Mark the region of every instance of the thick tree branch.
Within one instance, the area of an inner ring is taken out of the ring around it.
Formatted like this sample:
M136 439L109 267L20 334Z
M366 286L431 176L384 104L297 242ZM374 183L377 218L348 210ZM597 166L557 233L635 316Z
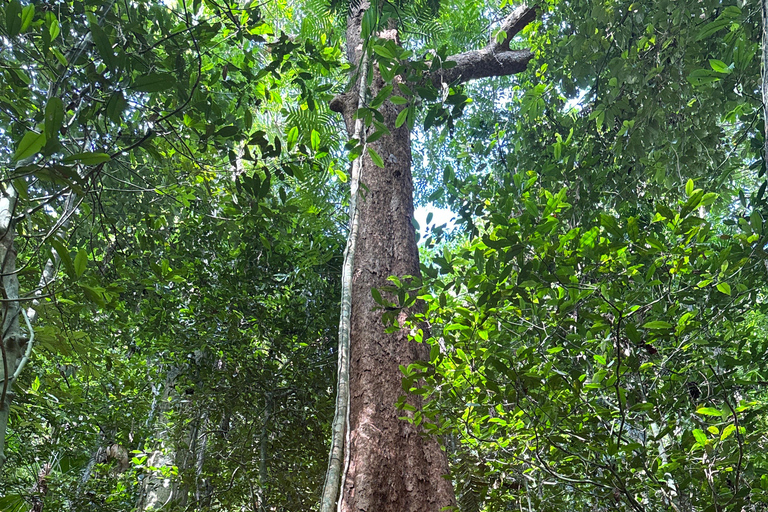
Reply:
M518 73L525 70L528 63L534 56L530 50L510 50L510 40L536 18L536 8L524 5L517 8L504 19L499 29L506 34L504 40L500 42L493 41L483 49L466 52L447 57L446 62L455 62L456 66L446 69L435 70L431 75L433 83L438 86L442 83L452 84L456 82L461 83L476 79L494 76L504 76Z

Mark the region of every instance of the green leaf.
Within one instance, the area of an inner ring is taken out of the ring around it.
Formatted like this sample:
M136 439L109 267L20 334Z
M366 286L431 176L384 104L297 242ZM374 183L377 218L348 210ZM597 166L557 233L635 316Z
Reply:
M233 136L239 132L239 128L234 125L229 125L223 127L218 130L215 134L217 136L228 138Z
M731 288L729 284L725 282L722 282L717 284L717 290L724 294L725 294L729 296L731 295Z
M74 261L74 270L77 277L81 277L83 274L87 265L88 257L87 253L85 249L80 249L77 254Z
M408 109L403 109L398 115L395 122L395 127L398 128L404 124L406 120L408 113Z
M658 321L651 321L646 323L642 325L642 328L651 329L669 329L673 328L673 325L665 321L656 320Z
M706 445L707 441L707 439L706 435L703 430L699 429L694 429L692 433L694 437L697 442L698 443L702 445Z
M63 263L68 275L72 278L76 278L76 274L74 266L70 255L67 249L62 242L58 239L52 239L51 244L57 255L60 261Z
M696 413L709 416L722 416L722 411L719 410L715 408L709 407L701 407L696 410Z
M24 7L21 14L21 23L20 32L24 32L30 25L34 18L35 8L34 4L31 4Z
M111 42L110 42L109 38L103 29L96 23L90 23L90 29L93 39L94 44L107 67L111 69L115 69L115 57Z
M319 132L313 129L311 133L310 139L311 147L314 151L318 151L320 146L320 136Z
M373 49L375 53L387 59L394 59L397 57L390 50L390 49L385 46L381 45L373 45Z
M735 432L736 428L734 424L728 424L723 430L721 434L720 440L723 441L729 437Z
M377 166L381 168L384 168L384 162L380 155L372 148L371 147L367 147L368 152L373 163Z
M374 287L375 288L371 288L371 293L374 300L377 304L384 306L388 305L387 304L383 299L379 291L379 290Z
M717 72L727 74L731 73L731 68L722 61L715 59L709 59L709 63L712 69Z
M383 87L373 100L372 100L370 104L370 108L378 108L389 97L394 87L390 84Z
M147 75L140 75L133 81L132 88L139 92L160 92L171 88L175 86L176 82L175 78L170 73L151 73Z
M286 136L286 142L290 150L296 143L298 139L298 127L294 126L288 132Z
M690 197L694 190L694 181L691 179L689 179L686 184L685 188L685 192L688 197Z
M7 5L5 10L6 18L6 29L9 36L14 37L19 34L22 24L22 7L19 0L12 0Z
M13 161L23 160L34 155L40 151L46 142L45 132L38 133L31 131L27 131L20 141L12 158Z
M408 99L404 97L395 95L389 98L390 102L397 105L401 105L406 104L408 103Z
M46 104L44 116L45 120L45 134L47 140L52 140L57 138L57 133L60 129L63 123L64 117L64 108L62 100L58 97L54 97L49 99L48 103Z
M696 37L696 41L709 37L730 24L730 21L726 19L719 19L709 23L702 28Z
M60 25L58 20L53 12L49 11L46 14L46 23L48 27L48 31L51 41L54 41L60 32ZM66 66L66 60L60 52L56 49L52 49L60 63L63 58L64 62L61 64Z
M110 155L100 152L84 152L76 154L64 158L64 163L71 163L78 162L84 165L97 165L111 160Z
M122 91L114 91L109 100L106 107L106 114L109 119L116 124L120 123L122 119L122 115L127 105Z

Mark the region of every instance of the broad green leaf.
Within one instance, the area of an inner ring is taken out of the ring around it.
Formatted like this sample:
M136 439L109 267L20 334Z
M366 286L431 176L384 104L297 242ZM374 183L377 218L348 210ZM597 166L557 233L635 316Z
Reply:
M286 143L291 150L296 143L298 139L298 133L299 135L298 127L294 126L288 132L286 136Z
M23 8L21 15L21 23L20 32L25 32L32 22L34 17L35 9L34 4L29 4Z
M318 151L320 147L320 135L318 131L313 129L312 129L310 137L310 141L311 147L314 151Z
M214 134L221 137L228 138L233 136L239 132L239 128L234 125L229 125L221 128Z
M736 430L736 428L734 424L728 424L723 430L721 434L720 440L723 441L732 435Z
M46 14L46 23L51 41L54 41L60 33L60 26L59 21L53 12L49 11ZM65 62L61 64L66 66L66 60L60 52L57 49L53 48L52 49L56 55L57 59L61 62L62 58ZM61 58L58 57L61 55Z
M6 29L9 37L14 37L19 34L22 24L22 7L19 0L11 0L6 6L5 10L6 20Z
M63 123L64 117L64 108L62 100L57 97L52 97L46 105L44 114L45 118L45 132L47 140L52 140L57 138L57 135Z
M658 321L651 321L646 323L642 325L642 328L651 329L669 329L673 328L673 325L665 321L656 320Z
M397 57L390 50L390 49L385 46L381 45L373 45L373 49L375 53L387 59L394 59Z
M694 429L692 433L694 437L697 442L698 443L702 445L706 445L707 441L707 437L703 430L699 429Z
M59 260L63 263L68 275L72 278L76 278L76 274L74 266L70 255L67 249L62 242L58 239L55 238L51 240L51 244Z
M398 115L395 122L395 127L398 128L404 124L406 120L408 113L408 109L403 109Z
M690 197L694 190L694 181L691 179L689 179L686 184L685 188L685 192L688 197Z
M91 23L90 28L94 44L96 47L100 56L108 68L113 69L115 68L115 57L111 42L110 42L109 38L103 29L96 23Z
M98 152L84 152L68 156L64 160L65 163L71 163L78 162L84 165L96 165L112 160L109 154Z
M376 96L370 103L370 108L377 108L387 100L392 92L393 88L392 84L388 84L380 90L380 91Z
M123 113L127 105L122 91L119 90L112 93L106 107L106 113L108 118L113 122L117 124L121 122Z
M709 59L709 63L712 69L717 72L727 74L731 73L731 68L722 61L715 59Z
M45 130L40 133L38 133L31 131L27 131L20 141L12 158L13 161L23 160L34 155L40 151L46 142Z
M135 90L141 92L157 92L164 91L173 87L176 85L176 81L172 74L166 73L151 73L147 75L140 75L135 78L131 87Z
M399 105L407 104L408 103L408 99L404 97L395 95L396 96L392 96L388 99L394 104Z
M708 37L714 34L729 25L730 21L726 19L718 19L714 21L709 23L702 28L697 35L696 38L697 41Z
M731 296L731 288L729 284L725 282L721 282L717 284L717 290L724 294Z
M385 168L384 162L380 155L372 148L371 147L367 147L367 149L373 163L377 166L381 168Z
M80 249L77 254L74 261L74 270L77 277L81 277L85 271L88 259L88 255L85 249Z
M719 410L715 408L709 407L701 407L696 410L696 413L709 416L722 416L722 412Z

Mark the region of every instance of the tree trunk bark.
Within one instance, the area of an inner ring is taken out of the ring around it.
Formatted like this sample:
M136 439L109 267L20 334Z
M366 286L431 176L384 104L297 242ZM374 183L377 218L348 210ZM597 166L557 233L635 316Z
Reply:
M445 507L456 506L451 482L443 477L449 472L446 455L435 439L422 436L422 429L398 418L404 412L396 410L395 403L402 394L400 366L429 358L429 347L409 340L406 330L387 335L370 289L387 285L389 276L420 276L419 257L413 223L413 188L411 172L410 133L406 125L395 129L395 121L401 108L387 102L379 109L391 134L369 144L385 161L384 169L377 167L366 152L362 155L361 194L358 204L359 228L353 276L350 353L350 402L348 443L345 447L349 461L339 509L343 511L394 512L437 512ZM350 14L348 22L348 57L353 65L360 61L362 41L360 35L361 17L370 4L362 1ZM342 111L348 131L353 134L358 94L354 91L344 96ZM384 84L375 68L369 97L375 96ZM411 402L419 409L420 398Z
M371 295L371 289L389 285L388 276L420 276L419 256L413 223L413 187L411 169L411 140L407 123L395 129L395 121L403 107L387 101L378 109L391 133L368 145L384 160L384 168L376 167L366 150L362 153L361 196L358 202L359 228L352 281L352 299L350 353L350 390L349 431L345 451L348 462L338 509L343 512L435 512L457 506L451 482L446 477L449 471L447 456L435 439L423 435L423 429L399 418L409 413L395 409L395 403L403 393L400 367L429 359L429 346L409 340L407 330L387 334L381 318L383 313ZM529 50L509 50L509 40L535 17L533 9L522 7L506 18L499 28L508 34L504 41L491 43L484 49L448 58L459 65L428 78L434 83L458 83L478 78L516 73L523 70L533 55ZM361 35L362 16L370 6L370 1L362 0L350 12L347 24L347 54L350 64L355 66L360 62L364 45ZM342 113L349 135L354 133L358 91L354 90L333 100L331 109ZM374 98L385 84L374 63L373 77L367 97ZM410 397L408 402L419 410L422 404L421 397ZM397 39L396 30L388 30L377 37ZM409 311L401 311L398 320L401 326Z

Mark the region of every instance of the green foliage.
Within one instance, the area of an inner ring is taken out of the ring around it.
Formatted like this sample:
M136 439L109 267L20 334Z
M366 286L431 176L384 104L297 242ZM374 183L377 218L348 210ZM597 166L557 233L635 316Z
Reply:
M526 478L532 481L527 497L548 511L568 506L593 506L609 498L620 508L683 506L684 502L702 511L711 505L741 507L766 500L760 477L768 468L762 449L766 402L763 390L766 344L764 333L765 240L748 228L730 236L719 232L701 214L702 204L713 200L698 188L672 206L657 201L654 211L639 217L622 218L601 213L599 223L569 227L566 189L554 194L540 187L535 174L513 176L513 194L494 205L478 223L478 236L454 251L445 250L424 272L432 278L424 319L432 324L432 361L405 379L412 391L435 397L431 408L415 418L433 432L449 432L459 437L462 448L493 464L490 482L512 477L521 489ZM497 493L488 504L490 510L501 509L515 494Z

